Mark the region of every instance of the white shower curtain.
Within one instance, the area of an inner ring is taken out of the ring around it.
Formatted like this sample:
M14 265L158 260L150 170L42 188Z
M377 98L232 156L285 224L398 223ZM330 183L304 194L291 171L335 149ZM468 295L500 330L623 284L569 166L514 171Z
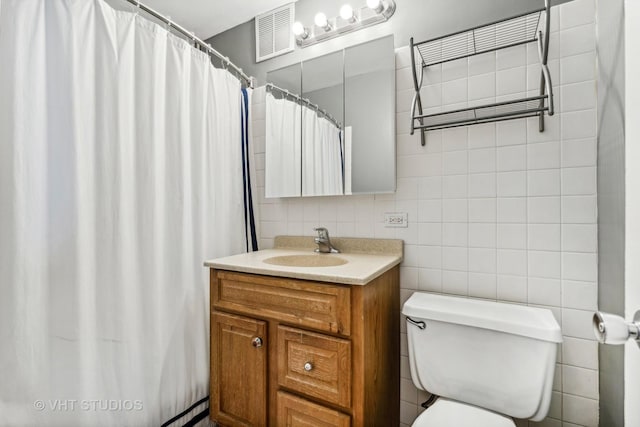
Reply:
M274 197L296 197L301 195L301 107L299 103L285 98L277 99L268 91L266 97L266 106L265 171L265 196L269 198Z
M204 259L245 251L240 134L240 83L227 72L213 68L207 55L140 16L114 10L100 0L1 0L0 13L0 426L157 426L208 394L208 273L202 265Z
M341 139L341 129L326 118L321 116L313 109L302 105L302 196L320 196L339 195L343 194L343 159Z

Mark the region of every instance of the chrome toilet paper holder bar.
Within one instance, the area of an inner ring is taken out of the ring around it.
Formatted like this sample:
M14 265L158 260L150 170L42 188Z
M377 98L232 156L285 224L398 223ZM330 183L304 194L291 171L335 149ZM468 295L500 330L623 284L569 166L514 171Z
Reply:
M640 309L635 314L632 322L627 322L623 317L599 311L595 312L593 316L593 325L594 333L598 341L603 344L620 345L626 343L627 340L634 339L640 349Z

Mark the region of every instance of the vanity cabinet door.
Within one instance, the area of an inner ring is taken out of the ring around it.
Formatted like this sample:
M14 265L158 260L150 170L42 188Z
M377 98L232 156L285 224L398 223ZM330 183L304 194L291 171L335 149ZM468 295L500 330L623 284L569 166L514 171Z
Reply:
M263 321L214 311L211 316L211 418L222 425L245 426L267 426L267 324Z
M351 427L351 418L347 415L340 412L311 402L304 399L285 392L279 391L277 395L277 425L284 427Z

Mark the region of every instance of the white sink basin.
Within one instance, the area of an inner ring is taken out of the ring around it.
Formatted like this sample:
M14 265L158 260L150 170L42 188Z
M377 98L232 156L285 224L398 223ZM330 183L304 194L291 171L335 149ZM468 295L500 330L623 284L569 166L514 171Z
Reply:
M262 261L268 264L293 267L327 267L343 265L349 262L345 259L335 255L325 254L306 254L304 255L291 255L277 256L265 259Z

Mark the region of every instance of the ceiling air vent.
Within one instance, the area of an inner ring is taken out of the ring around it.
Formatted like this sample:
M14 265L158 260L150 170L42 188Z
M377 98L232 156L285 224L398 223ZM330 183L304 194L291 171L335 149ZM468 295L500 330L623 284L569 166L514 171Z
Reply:
M294 20L294 2L273 10L269 12L255 17L256 49L256 63L294 50L294 36L292 32L292 27Z

